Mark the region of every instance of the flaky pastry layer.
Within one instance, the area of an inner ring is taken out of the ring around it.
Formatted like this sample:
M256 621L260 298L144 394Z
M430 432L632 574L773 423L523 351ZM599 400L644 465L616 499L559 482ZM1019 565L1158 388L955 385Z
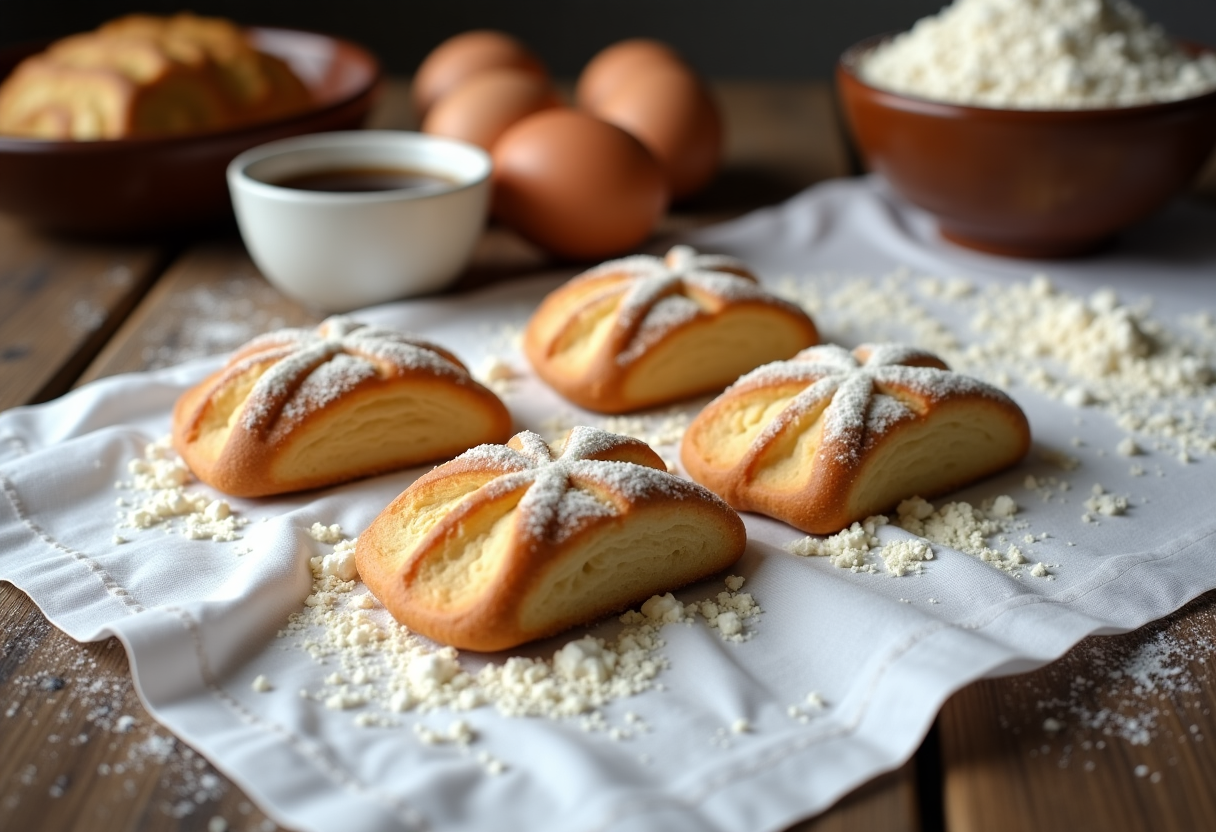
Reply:
M474 381L457 358L438 347L392 330L365 326L345 317L333 317L314 330L288 329L259 337L234 354L225 367L182 395L174 408L173 444L199 479L230 495L254 497L321 487L382 472L450 458L478 444L504 440L511 432L511 415L495 394Z
M912 348L890 344L861 346L851 352L834 345L812 347L790 360L767 365L740 379L702 411L685 432L680 457L688 473L739 510L765 513L809 533L827 534L885 510L912 496L935 497L1015 464L1030 449L1030 429L1024 414L1006 394L980 381L951 372L937 356Z
M722 389L739 375L766 362L789 357L819 340L814 324L801 309L766 292L742 263L726 256L699 255L687 246L676 246L664 258L637 256L611 261L578 276L546 297L526 327L523 349L538 374L561 395L586 409L606 413L628 412Z
M400 623L434 640L465 649L494 652L586 623L727 568L738 560L747 541L741 519L731 508L703 487L668 473L661 459L644 442L580 426L554 448L529 431L515 435L508 444L478 447L421 477L386 508L357 540L356 559L361 578Z

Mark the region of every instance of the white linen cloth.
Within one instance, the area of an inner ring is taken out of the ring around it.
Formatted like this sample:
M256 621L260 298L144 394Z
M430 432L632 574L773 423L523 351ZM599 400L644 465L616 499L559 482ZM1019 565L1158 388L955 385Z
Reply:
M987 674L1027 669L1057 657L1088 633L1134 629L1216 586L1216 519L1211 456L1183 465L1158 453L1144 458L1167 473L1129 480L1127 458L1092 451L1113 447L1124 434L1103 413L1086 414L1086 450L1070 446L1076 410L1020 386L1010 391L1030 416L1037 450L1059 450L1082 459L1079 469L1063 474L1033 453L1020 467L953 495L973 502L1008 493L1024 506L1017 518L1052 537L1035 545L1038 559L1056 564L1054 580L1016 578L941 545L920 576L854 573L780 548L803 535L780 523L748 514L749 548L735 571L765 611L744 643L726 643L703 624L665 626L663 686L601 709L613 726L635 712L650 730L619 742L570 720L504 717L488 706L465 713L401 713L399 727L356 727L355 710L331 710L298 690L318 690L331 671L275 634L310 592L309 557L331 551L305 534L313 522L338 523L353 537L415 477L417 470L302 495L230 502L250 522L236 543L191 540L159 530L120 530L131 542L115 545L117 481L147 443L166 434L175 397L220 363L214 358L165 371L103 379L48 404L0 413L0 575L28 593L53 623L80 641L118 636L129 652L135 683L153 715L246 790L273 819L299 830L477 829L578 830L775 830L824 808L862 782L911 756L943 701L956 689ZM999 259L953 247L936 239L931 219L889 196L877 180L864 179L824 183L783 204L685 238L702 250L734 254L751 263L766 281L812 273L878 276L900 265L939 275L963 275L978 284L1022 280L1043 269L1062 287L1080 295L1108 285L1130 298L1152 294L1158 319L1216 306L1216 211L1180 204L1092 258L1047 264ZM355 316L416 332L454 351L472 368L496 354L525 374L526 363L509 343L504 325L520 326L556 278L546 277L460 296L389 304ZM599 426L605 420L567 405L529 376L514 383L506 398L518 425L544 433L552 416ZM1137 496L1128 515L1083 525L1081 502L1094 482ZM417 721L440 731L459 716L477 733L470 749L421 743L410 728ZM1060 476L1074 482L1072 502L1041 502L1021 486L1027 474ZM804 723L786 713L814 690L827 702ZM514 652L545 657L587 629ZM706 598L722 588L720 578L678 593L685 600ZM493 777L476 757L483 750L507 766ZM275 688L261 694L250 687L260 674ZM820 329L832 338L835 323L821 316ZM739 734L729 730L741 718L751 726ZM888 526L884 540L908 535Z

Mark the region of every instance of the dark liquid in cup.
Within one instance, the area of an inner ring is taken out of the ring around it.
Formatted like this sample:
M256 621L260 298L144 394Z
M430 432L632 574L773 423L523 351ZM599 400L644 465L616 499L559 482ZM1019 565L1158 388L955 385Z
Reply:
M289 177L272 183L278 186L311 191L357 193L396 190L414 190L437 191L455 187L457 183L451 179L428 172L390 167L350 167L314 171Z

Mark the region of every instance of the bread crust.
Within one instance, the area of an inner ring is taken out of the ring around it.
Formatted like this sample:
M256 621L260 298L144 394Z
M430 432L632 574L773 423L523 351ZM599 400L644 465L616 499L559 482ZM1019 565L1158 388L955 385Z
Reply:
M739 515L705 488L668 473L661 459L644 442L579 426L556 449L526 430L505 445L479 447L424 475L389 505L357 540L356 561L361 578L401 624L439 642L476 651L500 651L596 619L728 568L741 556L747 541Z
M801 309L764 291L743 263L725 256L700 255L688 246L676 246L664 258L637 256L611 261L578 276L546 297L528 324L523 339L524 351L537 373L561 395L580 406L600 413L625 413L722 389L742 373L769 361L786 358L819 341L815 325Z
M226 20L183 13L169 17L130 15L107 23L95 31L67 37L22 62L0 88L0 134L56 140L85 140L153 137L224 130L281 117L307 108L313 97L288 65L277 57L256 50L242 29Z
M512 416L494 394L473 380L459 360L439 347L392 330L366 326L342 316L329 318L315 330L287 329L259 337L237 351L223 368L183 394L174 407L172 436L175 448L198 478L229 495L255 497L314 488L451 457L481 443L499 441L510 435Z
M809 533L829 534L867 517L894 508L901 500L916 496L932 498L1016 464L1030 448L1030 426L1020 408L999 389L948 370L944 362L930 353L902 345L864 345L850 352L832 344L805 350L792 360L765 366L740 379L699 414L685 433L680 460L693 479L707 486L738 510L764 513Z

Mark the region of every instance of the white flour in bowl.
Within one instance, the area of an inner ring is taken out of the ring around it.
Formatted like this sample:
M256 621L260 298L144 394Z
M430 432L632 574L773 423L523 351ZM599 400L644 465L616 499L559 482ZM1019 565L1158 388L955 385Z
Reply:
M1123 0L957 0L937 15L920 19L911 29L876 48L859 66L860 76L869 84L904 94L958 104L1008 109L1083 109L1131 106L1183 99L1216 90L1216 55L1209 52L1193 58L1174 44L1157 25L1147 24L1141 11Z

